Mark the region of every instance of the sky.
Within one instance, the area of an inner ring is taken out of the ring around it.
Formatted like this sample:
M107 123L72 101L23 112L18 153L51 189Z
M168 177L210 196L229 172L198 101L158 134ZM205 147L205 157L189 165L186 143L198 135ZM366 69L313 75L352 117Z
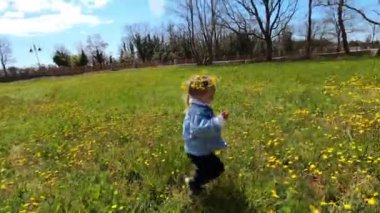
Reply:
M39 53L39 57L42 64L53 64L52 56L56 47L62 45L69 49L71 53L76 54L81 41L84 45L89 35L98 34L108 43L107 54L117 55L119 46L123 35L125 26L129 24L140 23L148 23L153 26L158 26L162 23L168 20L166 9L165 0L0 0L0 38L6 38L11 42L13 53L15 60L14 65L21 67L34 66L38 63L35 55L30 53L29 50L34 44L43 50Z
M39 53L40 60L42 64L53 64L52 56L56 47L64 45L71 53L76 54L80 43L85 44L87 37L94 34L100 34L109 45L107 50L107 54L118 55L118 51L124 32L125 26L129 24L140 23L146 23L153 27L159 27L163 23L175 20L176 18L168 12L169 4L169 0L0 0L0 38L6 38L11 42L13 53L15 60L13 64L20 67L33 66L37 64L36 57L28 51L34 44L43 50ZM296 16L296 22L305 21L306 0L300 0L300 8ZM364 1L359 1L360 7L375 8L380 5L378 0L368 0ZM352 38L363 38L359 33ZM318 10L315 15L318 16Z

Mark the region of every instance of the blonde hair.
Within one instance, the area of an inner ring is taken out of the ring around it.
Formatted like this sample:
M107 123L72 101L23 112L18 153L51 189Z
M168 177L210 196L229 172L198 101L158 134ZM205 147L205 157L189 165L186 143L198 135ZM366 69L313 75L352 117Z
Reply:
M187 82L185 86L186 91L187 95L186 100L186 104L188 107L190 103L190 97L199 97L204 95L211 91L215 91L216 87L216 78L208 76L209 75L196 75Z

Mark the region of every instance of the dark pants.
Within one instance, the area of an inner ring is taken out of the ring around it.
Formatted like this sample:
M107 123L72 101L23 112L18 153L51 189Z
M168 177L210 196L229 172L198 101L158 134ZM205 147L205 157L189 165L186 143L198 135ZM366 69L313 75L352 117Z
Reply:
M213 153L205 156L196 156L189 154L187 154L190 159L191 159L192 163L196 165L197 168L196 173L191 184L195 187L200 188L205 184L212 180L213 180L220 176L224 171L224 165L217 156Z

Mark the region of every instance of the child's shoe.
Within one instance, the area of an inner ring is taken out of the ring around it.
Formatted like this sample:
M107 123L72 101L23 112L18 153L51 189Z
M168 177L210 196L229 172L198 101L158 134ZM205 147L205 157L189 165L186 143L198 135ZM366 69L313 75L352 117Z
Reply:
M194 183L192 178L187 177L186 176L185 181L188 186L190 190L190 196L197 196L201 194L203 192L204 188L199 186L198 186Z

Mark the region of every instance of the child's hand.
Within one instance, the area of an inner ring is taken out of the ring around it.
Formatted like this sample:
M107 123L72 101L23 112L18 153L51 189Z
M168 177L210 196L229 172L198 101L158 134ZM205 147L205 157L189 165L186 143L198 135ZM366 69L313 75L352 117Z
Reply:
M228 120L229 116L229 113L225 111L226 112L222 112L221 114L224 120Z

